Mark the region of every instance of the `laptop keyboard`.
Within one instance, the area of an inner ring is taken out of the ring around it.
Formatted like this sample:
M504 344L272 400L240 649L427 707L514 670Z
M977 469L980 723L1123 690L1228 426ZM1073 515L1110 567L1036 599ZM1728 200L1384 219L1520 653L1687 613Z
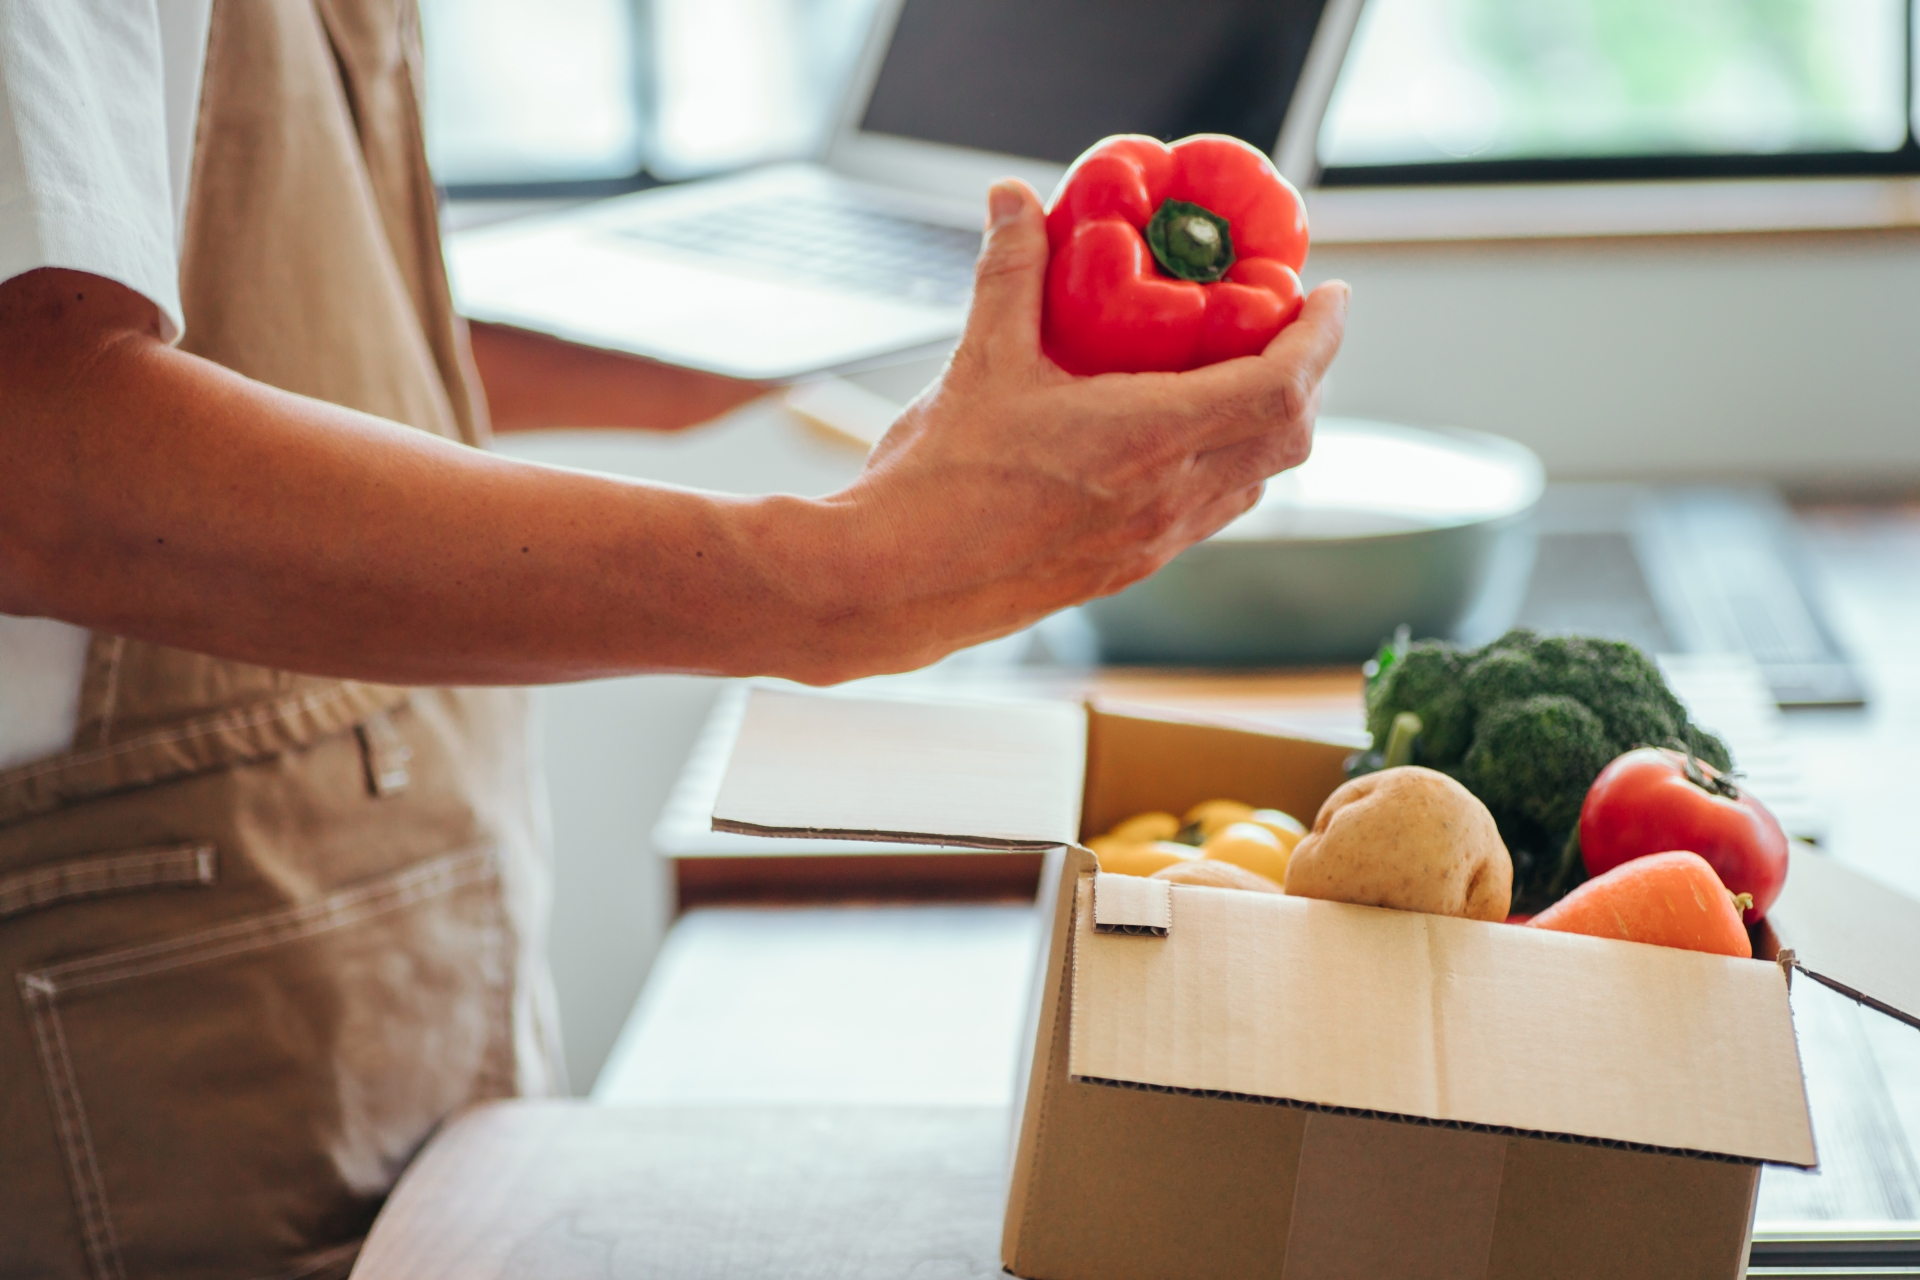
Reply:
M982 241L978 233L880 212L848 202L810 198L767 198L709 209L682 219L650 217L613 229L624 238L705 255L718 245L728 257L791 278L889 297L943 306L963 304L971 290L973 265Z

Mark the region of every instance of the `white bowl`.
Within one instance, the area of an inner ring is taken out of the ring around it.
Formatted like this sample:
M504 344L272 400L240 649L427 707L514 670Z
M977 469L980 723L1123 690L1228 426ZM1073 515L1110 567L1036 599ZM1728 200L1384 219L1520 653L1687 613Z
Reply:
M1450 636L1495 583L1495 565L1524 565L1532 558L1513 544L1533 539L1530 514L1544 488L1544 470L1532 451L1503 437L1456 429L1410 427L1361 420L1322 418L1309 462L1272 480L1255 508L1145 581L1083 607L1107 662L1217 665L1272 665L1361 661L1402 623L1417 637Z

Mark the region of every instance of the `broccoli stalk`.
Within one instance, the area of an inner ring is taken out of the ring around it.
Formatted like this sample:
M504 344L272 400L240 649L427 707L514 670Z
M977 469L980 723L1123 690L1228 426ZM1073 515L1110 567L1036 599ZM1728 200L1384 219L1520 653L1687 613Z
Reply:
M1544 637L1520 628L1479 649L1462 649L1439 642L1393 643L1367 688L1368 725L1375 748L1349 762L1355 774L1405 762L1444 771L1466 785L1490 809L1515 861L1515 910L1534 911L1548 905L1585 878L1578 845L1578 815L1587 790L1606 763L1639 745L1675 745L1725 771L1732 765L1724 744L1691 722L1652 661L1630 644L1578 636Z
M1412 712L1401 712L1395 716L1384 752L1383 767L1391 768L1412 764L1416 740L1424 727L1419 716Z

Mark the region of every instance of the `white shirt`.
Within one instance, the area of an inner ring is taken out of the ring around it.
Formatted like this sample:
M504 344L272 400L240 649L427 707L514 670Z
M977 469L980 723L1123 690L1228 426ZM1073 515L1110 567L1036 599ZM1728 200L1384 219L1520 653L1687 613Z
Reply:
M166 339L177 342L183 322L179 283L179 249L213 0L0 0L0 282L43 266L74 269L109 278L141 293L159 307ZM64 750L74 735L88 631L61 622L0 615L0 769Z

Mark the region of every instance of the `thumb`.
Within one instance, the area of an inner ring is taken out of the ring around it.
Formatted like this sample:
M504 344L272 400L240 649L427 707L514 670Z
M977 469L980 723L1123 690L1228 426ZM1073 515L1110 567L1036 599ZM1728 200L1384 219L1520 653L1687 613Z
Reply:
M989 190L989 212L983 248L976 265L974 290L963 343L1008 352L1038 353L1042 298L1049 254L1045 219L1038 197L1024 181L1003 178Z

